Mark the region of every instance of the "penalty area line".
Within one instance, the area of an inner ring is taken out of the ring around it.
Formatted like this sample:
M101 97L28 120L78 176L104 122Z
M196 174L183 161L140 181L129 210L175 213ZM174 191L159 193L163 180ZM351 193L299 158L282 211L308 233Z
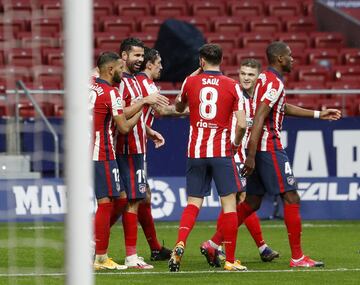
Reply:
M259 273L295 273L308 272L306 273L315 272L360 272L360 268L339 268L329 269L313 268L309 269L303 268L301 269L295 269L273 270L258 270L238 271L234 271L230 272L221 270L217 271L202 270L194 271L185 271L175 272L161 271L163 272L155 271L142 271L136 272L116 271L100 272L96 272L95 275L149 275L160 275L183 274L202 274L206 273L221 274L244 273L242 274ZM63 272L57 273L18 273L0 274L0 278L3 277L49 277L64 276L67 274Z

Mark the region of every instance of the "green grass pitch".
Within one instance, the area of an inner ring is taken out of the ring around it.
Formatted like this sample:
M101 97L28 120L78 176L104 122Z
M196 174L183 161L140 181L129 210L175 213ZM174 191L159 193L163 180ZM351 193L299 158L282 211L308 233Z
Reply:
M209 268L204 257L200 254L199 247L200 243L210 237L215 229L214 222L198 222L190 235L181 266L181 273L168 273L167 262L153 262L154 270L102 271L94 275L95 284L172 284L197 284L315 284L360 284L360 221L339 222L329 221L314 222L305 221L303 225L303 248L305 253L316 259L323 260L326 265L324 269L289 269L290 250L288 244L286 231L282 221L264 221L262 224L264 237L269 246L281 253L279 260L269 263L264 263L260 260L257 248L245 227L240 227L236 255L249 270L248 272L225 272L221 269ZM62 223L43 223L39 224L25 223L16 224L0 224L0 284L64 284L66 280L64 266L64 227ZM109 254L116 261L123 263L125 254L122 227L118 225L112 229ZM165 246L172 247L176 239L178 223L172 223L158 222L157 227L158 238L165 241ZM138 254L144 257L148 262L150 253L141 228L138 230Z

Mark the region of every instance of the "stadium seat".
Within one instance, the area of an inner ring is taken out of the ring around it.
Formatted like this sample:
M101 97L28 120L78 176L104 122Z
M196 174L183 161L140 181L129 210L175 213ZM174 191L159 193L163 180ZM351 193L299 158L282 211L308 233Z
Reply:
M107 16L99 18L101 23L100 26L102 30L102 31L106 32L115 33L119 33L123 35L128 35L129 33L136 32L137 30L136 26L136 22L134 21L133 17L128 17L122 16L124 17L114 16Z
M36 35L31 33L25 32L27 33L22 33L20 42L20 46L23 48L29 48L54 47L52 48L60 47L60 43L57 37L47 36Z
M0 117L2 118L8 116L8 110L7 106L4 102L0 102Z
M190 16L182 16L175 19L180 20L181 20L189 23L197 27L201 32L206 33L210 32L210 23L207 17L198 16L194 17Z
M343 60L343 63L347 65L360 65L360 49L350 48L344 48L340 50L340 55Z
M228 4L230 13L230 15L234 16L243 17L254 17L264 15L264 11L263 4L261 1L233 1Z
M153 48L157 39L157 33L152 33L146 32L148 33L134 33L130 35L133 37L134 37L138 38L143 41L145 45L152 48L152 46Z
M24 82L29 82L30 80L30 73L28 69L28 68L21 66L5 66L7 67L0 68L0 78L4 79L6 82L7 87L11 86L15 86L15 82L18 80L22 80Z
M335 79L339 81L343 81L347 82L350 81L359 82L360 76L360 67L358 66L334 66L333 69L335 73Z
M215 17L213 18L212 19L214 28L214 32L223 33L231 33L229 32L236 33L245 32L246 30L246 22L242 19L238 17Z
M295 33L300 32L306 33L307 32L312 32L316 30L316 26L313 17L287 17L283 19L284 25L285 23L285 28L287 32Z
M308 56L308 60L311 65L315 64L316 65L320 65L326 67L330 67L333 65L340 64L341 60L338 51L335 49L306 49L305 52Z
M61 17L62 15L62 1L60 0L38 0L39 5L44 15L46 15L48 17Z
M150 6L148 2L146 1L141 1L132 0L128 1L124 1L120 3L118 3L115 7L115 9L118 15L123 16L137 16L135 17L142 16L147 16L151 15L150 10Z
M340 109L341 111L343 104L344 102L345 104L345 98L343 95L337 94L328 94L330 95L322 96L318 99L318 100L321 110L332 108Z
M311 38L313 38L315 48L342 48L344 45L344 37L339 33L328 33L318 32L314 32L310 34Z
M19 112L20 117L25 118L32 118L36 116L37 114L34 107L31 103L27 103L23 102L25 103L20 103L17 105ZM47 102L40 102L39 105L45 116L49 117L55 115L55 107L53 103Z
M250 34L245 34L241 37L242 47L248 49L263 49L264 53L266 48L274 39L272 35L268 33L248 33Z
M186 3L174 0L170 0L172 1L160 1L162 2L157 1L153 3L154 12L155 16L162 16L171 17L180 16L184 16L188 15L188 9Z
M47 65L58 66L63 66L64 60L64 54L62 49L58 48L48 48L46 47L41 49L42 59L43 64Z
M109 16L114 14L113 11L113 4L112 6L113 1L107 0L93 0L93 7L94 15L95 19L98 19L98 17L103 16Z
M221 69L223 71L224 75L229 77L237 81L239 81L239 67L235 66L227 66L223 65Z
M303 50L311 47L311 42L307 34L305 33L279 33L274 36L278 39L278 40L286 42L292 50L295 49L301 49Z
M318 97L317 95L309 94L299 95L288 96L286 99L286 103L298 106L304 108L313 109L317 109L319 108Z
M0 50L0 66L3 66L5 63L4 50Z
M205 35L209 43L215 43L221 45L222 49L225 51L230 51L233 49L238 47L238 42L237 37L233 37L235 36L231 33L229 34L223 33L210 33Z
M7 33L11 35L11 34L15 36L18 32L23 31L29 31L28 25L27 24L25 20L19 19L13 19L9 17L1 17L0 20L0 31L2 34Z
M45 18L41 18L33 19L31 22L31 30L34 34L35 33L38 31L45 31L53 33L58 33L62 31L62 22L61 18L51 18L43 17Z
M298 80L301 81L307 81L311 82L312 81L316 81L324 83L331 78L331 72L325 68L309 66L298 66L294 69L298 70Z
M280 21L277 17L255 17L250 19L249 23L249 27L251 32L274 33L282 31L282 25Z
M33 53L33 49L29 49L17 48L13 49L7 53L6 58L6 63L9 65L29 67L33 66L35 64L41 64L41 58L40 53Z
M10 13L14 16L20 16L26 18L27 18L31 17L32 11L33 10L35 10L35 6L33 1L23 0L17 0L13 1L3 1L3 5L4 13Z
M307 65L308 63L308 58L306 53L304 53L304 49L300 48L293 47L292 45L289 45L292 52L292 56L294 60L294 65Z
M191 12L193 16L205 16L209 17L218 16L225 16L225 8L223 2L219 1L208 1L210 0L201 1L197 1L193 2L191 6Z
M64 117L64 106L62 105L55 105L55 117Z
M161 89L159 90L174 90L175 88L174 84L172 83L174 82L165 82L157 81L156 84L157 87Z
M234 50L233 52L235 55L235 64L238 66L240 66L241 61L246 58L252 58L257 59L261 64L263 69L267 64L266 57L266 56L263 49L237 49L239 50Z
M360 89L360 81L331 81L326 83L326 88L331 89Z
M271 1L267 4L268 8L268 12L270 16L294 16L301 15L301 4L300 2L290 1Z
M166 17L156 17L153 16L149 17L142 17L140 23L140 32L145 33L149 32L152 33L158 33L159 30L162 23L164 22L165 18Z
M100 48L106 50L112 50L116 51L119 49L120 43L124 36L117 33L100 32L94 34L95 44L95 48Z
M58 86L63 85L63 74L64 72L63 67L57 66L39 65L41 66L36 66L32 67L31 72L32 77L34 82L38 83L37 84L46 82L48 84L53 84Z

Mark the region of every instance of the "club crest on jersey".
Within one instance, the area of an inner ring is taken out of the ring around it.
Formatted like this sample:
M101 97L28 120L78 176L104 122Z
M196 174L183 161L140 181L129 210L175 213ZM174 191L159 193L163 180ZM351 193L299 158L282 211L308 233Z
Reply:
M273 101L275 98L276 100L277 92L275 89L272 89L268 92L267 92L265 96L268 100Z
M139 184L139 192L141 193L145 193L146 191L146 184Z
M293 176L289 176L288 178L287 176L287 181L289 185L294 185L295 183L295 178Z
M246 123L248 128L252 127L253 125L253 118L246 118Z
M121 188L120 183L116 182L116 191L119 192L120 192Z

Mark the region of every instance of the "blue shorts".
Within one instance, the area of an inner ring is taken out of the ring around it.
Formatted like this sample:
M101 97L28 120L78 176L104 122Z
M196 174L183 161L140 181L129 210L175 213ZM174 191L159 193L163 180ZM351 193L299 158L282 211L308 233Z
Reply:
M120 175L125 187L125 190L127 194L128 200L140 199L144 199L146 196L146 191L147 179L145 174L144 165L144 154L132 154L130 155L117 155L116 161L117 161L120 172Z
M211 181L214 180L217 190L219 196L224 196L241 191L241 184L239 175L233 158L229 157L218 157L214 158L187 158L186 183L187 195L189 196L202 198L209 195L211 190Z
M266 193L274 195L280 194L289 191L297 190L297 183L294 177L287 154L286 154L285 150L277 150L273 151L257 151L255 159L255 171L247 179L247 193L255 195L263 195Z
M124 188L120 178L118 166L115 159L108 161L93 161L94 169L94 181L95 195L97 199L108 197L119 197L120 193Z

